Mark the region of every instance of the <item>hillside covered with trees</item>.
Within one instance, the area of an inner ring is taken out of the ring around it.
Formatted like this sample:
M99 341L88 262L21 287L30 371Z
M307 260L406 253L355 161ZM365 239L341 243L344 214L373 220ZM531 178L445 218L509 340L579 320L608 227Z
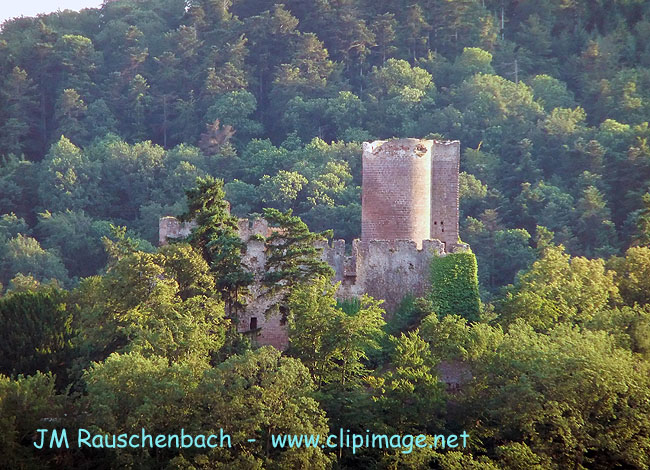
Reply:
M0 286L0 468L278 469L282 468L459 469L648 469L650 460L650 3L640 0L446 0L396 1L374 0L107 0L102 8L8 20L0 28ZM333 231L334 238L355 239L360 233L361 142L392 137L458 139L461 143L461 236L477 257L469 256L466 284L443 284L450 263L433 263L431 293L423 298L406 297L398 311L386 316L377 301L368 297L337 304L328 271L308 249L298 261L280 257L264 286L283 295L291 346L287 352L257 347L234 330L232 317L250 280L238 263L242 250L225 207L228 200L234 217L266 216L307 245ZM31 445L44 422L107 433L229 430L237 444L229 450L39 451ZM341 428L362 432L433 434L469 432L471 439L466 450L375 450L271 449L270 433L326 434ZM188 242L156 248L160 216L196 218L200 225ZM459 387L447 390L438 378L449 368L463 372ZM294 275L295 263L312 267L303 277Z

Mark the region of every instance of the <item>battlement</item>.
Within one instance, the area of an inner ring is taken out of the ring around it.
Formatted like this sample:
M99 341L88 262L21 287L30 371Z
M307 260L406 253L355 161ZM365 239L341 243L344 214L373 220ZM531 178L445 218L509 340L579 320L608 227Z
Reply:
M435 147L434 160L439 160L456 161L458 153L457 150L460 145L460 141L456 140L443 141L439 140L432 140Z
M431 257L445 255L444 244L438 240L422 240L420 247L414 240L373 240L367 241L353 240L351 254L340 259L341 251L345 252L344 242L329 249L324 258L334 267L343 266L341 274L337 268L337 279L342 281L337 294L340 299L359 297L365 293L384 301L384 307L389 313L393 313L407 292L417 296L425 295L429 284Z

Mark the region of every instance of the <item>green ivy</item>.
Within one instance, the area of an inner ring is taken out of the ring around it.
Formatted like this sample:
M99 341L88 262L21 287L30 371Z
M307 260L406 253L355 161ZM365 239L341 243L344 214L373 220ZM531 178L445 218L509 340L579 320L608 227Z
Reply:
M475 255L471 252L461 252L433 258L431 265L431 300L435 311L441 316L457 314L471 321L478 320L481 306L478 288L477 263Z

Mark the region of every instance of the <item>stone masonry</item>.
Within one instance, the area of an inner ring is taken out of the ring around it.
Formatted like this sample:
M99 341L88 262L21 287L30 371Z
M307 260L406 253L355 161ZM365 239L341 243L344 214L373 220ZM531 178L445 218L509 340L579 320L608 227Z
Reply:
M363 144L362 169L362 228L361 241L366 242L372 240L413 240L421 248L422 240L430 238L431 190L431 152L433 141L421 141L414 138L389 141L378 141Z
M450 141L444 142L434 141L432 164L431 220L430 225L430 239L439 239L453 250L453 246L458 243L459 235L459 179L460 141Z
M414 240L419 248L425 239L438 239L451 248L458 243L458 215L460 143L456 141L444 141L409 139L364 143L362 160L363 166L362 201L362 241L377 240Z
M430 281L429 269L431 258L467 248L458 242L458 179L460 148L459 141L444 141L408 139L363 143L362 221L361 240L354 240L348 249L344 240L321 243L322 257L335 271L335 281L341 283L336 296L341 299L359 297L365 293L385 301L383 306L390 315L407 293L418 296L425 295ZM260 284L266 260L264 238L269 236L273 228L263 219L252 221L239 219L239 235L247 244L247 251L242 263L254 274L255 279L245 311L239 315L238 331L249 332L257 344L269 344L284 350L289 343L282 313L268 315L264 313L273 301L260 295ZM164 244L168 238L183 238L191 232L192 223L181 223L173 217L164 217L160 220L159 231L160 244Z

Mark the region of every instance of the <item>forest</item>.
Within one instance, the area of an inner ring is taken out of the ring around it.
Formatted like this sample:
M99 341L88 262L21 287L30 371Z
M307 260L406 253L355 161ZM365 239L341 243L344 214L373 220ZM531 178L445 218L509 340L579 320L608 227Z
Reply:
M650 2L637 0L244 0L105 0L102 7L11 19L0 25L0 358L0 469L399 469L590 470L650 469ZM421 299L406 295L397 311L385 313L380 302L368 297L337 302L330 271L313 243L323 238L353 240L361 234L361 142L395 137L461 140L460 235L473 254L457 261L465 268L462 281L449 282L450 263L432 263L430 292ZM287 351L258 346L233 326L252 278L240 265L243 247L235 233L237 216L272 220L296 249L277 254L263 286L281 296L291 343ZM35 449L38 428L85 428L97 433L212 432L223 427L234 437L232 449ZM277 449L268 444L271 433L325 434L341 429L398 434L470 434L467 449L418 449L408 454L396 449ZM158 219L170 215L199 222L189 240L158 247ZM450 366L463 376L459 387L446 387L439 377Z

